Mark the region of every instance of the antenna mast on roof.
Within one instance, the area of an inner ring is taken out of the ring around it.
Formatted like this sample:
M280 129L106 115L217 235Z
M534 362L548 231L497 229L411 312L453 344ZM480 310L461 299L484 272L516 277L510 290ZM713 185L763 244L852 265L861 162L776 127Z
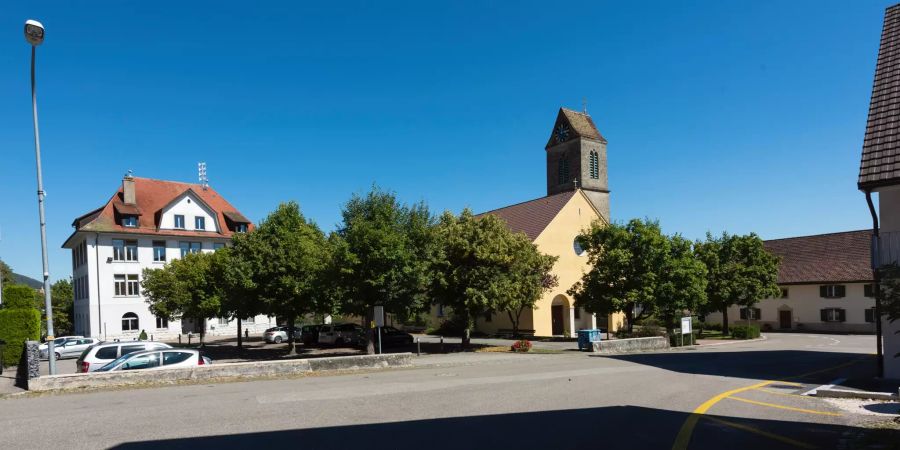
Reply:
M583 114L587 115L587 101L586 97L583 97L582 100Z
M202 189L206 190L208 186L208 182L207 171L205 162L198 162L198 173L199 179Z

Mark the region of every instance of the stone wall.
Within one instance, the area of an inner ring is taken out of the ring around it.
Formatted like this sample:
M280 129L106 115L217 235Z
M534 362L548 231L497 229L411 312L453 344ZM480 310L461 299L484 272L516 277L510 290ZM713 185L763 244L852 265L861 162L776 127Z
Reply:
M619 339L593 342L593 351L599 353L615 354L622 353L628 353L645 351L666 350L669 348L669 343L667 338L663 337L647 337L643 338Z
M43 391L104 388L114 386L145 385L162 385L193 381L202 382L301 375L317 372L390 368L395 367L406 367L411 365L411 353L400 353L399 354L367 355L322 358L218 364L172 369L155 369L136 371L127 371L45 376L30 380L28 388L33 391Z

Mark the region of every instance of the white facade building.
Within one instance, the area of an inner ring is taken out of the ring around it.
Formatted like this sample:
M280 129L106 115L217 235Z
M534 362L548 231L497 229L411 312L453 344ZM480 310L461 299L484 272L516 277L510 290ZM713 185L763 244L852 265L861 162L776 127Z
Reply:
M76 334L104 339L132 339L143 331L157 339L172 339L181 334L206 332L213 335L236 334L237 323L224 318L207 320L202 323L189 319L168 321L154 316L141 292L140 283L144 268L161 268L168 262L190 252L209 252L228 245L233 234L252 230L252 224L211 188L193 184L157 180L126 176L122 186L104 206L76 219L73 223L75 230L62 247L72 250L74 301L73 325ZM244 327L254 334L274 325L275 319L263 315L244 321Z

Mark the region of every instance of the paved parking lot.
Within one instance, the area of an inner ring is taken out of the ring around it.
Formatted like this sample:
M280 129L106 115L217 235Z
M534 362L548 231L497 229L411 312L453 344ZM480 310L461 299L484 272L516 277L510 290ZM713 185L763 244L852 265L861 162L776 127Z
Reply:
M836 448L838 444L865 438L871 423L891 417L861 414L825 400L800 394L839 378L854 379L872 375L872 336L783 335L770 335L768 340L697 349L615 356L599 356L570 352L551 354L470 353L422 356L416 360L416 368L335 376L59 395L0 400L0 440L17 449L54 448L66 441L66 448L169 449L201 449L300 445L312 449L377 448L649 448L698 449L743 448ZM89 431L90 439L70 439ZM21 433L41 427L42 433Z

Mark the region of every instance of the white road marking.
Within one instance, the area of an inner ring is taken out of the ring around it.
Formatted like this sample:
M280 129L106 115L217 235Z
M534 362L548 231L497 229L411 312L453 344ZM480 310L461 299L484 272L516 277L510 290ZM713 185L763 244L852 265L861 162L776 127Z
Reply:
M827 384L819 386L807 391L800 394L806 396L815 395L819 389L825 390L832 389L836 385L838 385L844 381L846 381L846 378L838 378L831 381Z

